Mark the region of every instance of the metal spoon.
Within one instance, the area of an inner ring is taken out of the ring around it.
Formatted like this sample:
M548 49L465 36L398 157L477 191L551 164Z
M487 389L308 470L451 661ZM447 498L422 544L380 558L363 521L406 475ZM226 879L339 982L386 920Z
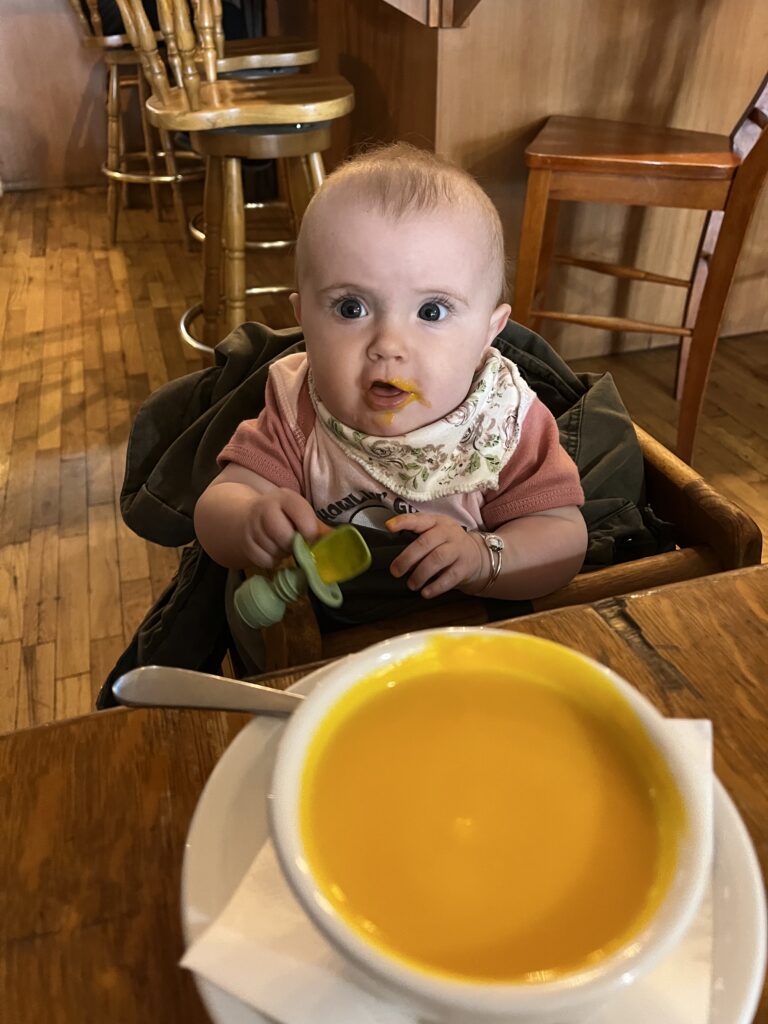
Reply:
M113 693L120 703L129 706L183 707L213 710L238 711L256 714L283 716L291 714L304 699L301 694L281 691L260 685L177 667L159 666L145 666L131 670L120 677L113 685Z

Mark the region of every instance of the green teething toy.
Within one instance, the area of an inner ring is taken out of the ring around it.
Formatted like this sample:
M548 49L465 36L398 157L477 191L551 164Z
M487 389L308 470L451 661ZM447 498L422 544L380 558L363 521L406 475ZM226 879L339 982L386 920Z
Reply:
M257 575L249 578L235 591L234 604L240 618L250 627L259 628L278 623L284 616L286 604L296 601L305 594L308 587L317 598L329 607L340 607L343 599L338 583L352 579L364 572L371 564L371 554L362 536L356 528L346 525L335 529L318 540L310 547L302 536L296 532L292 544L292 552L297 565L280 569L271 580Z

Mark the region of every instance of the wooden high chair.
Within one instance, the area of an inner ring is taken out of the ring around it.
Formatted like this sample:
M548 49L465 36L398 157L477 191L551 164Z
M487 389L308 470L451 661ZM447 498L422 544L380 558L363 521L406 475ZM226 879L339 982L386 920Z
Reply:
M107 118L107 152L102 171L107 178L107 212L109 245L116 245L119 208L118 186L122 189L123 202L127 202L127 184L139 184L149 186L154 215L161 220L160 185L170 185L180 234L183 242L188 244L187 219L181 187L182 182L201 179L204 173L197 154L174 150L171 135L163 128L159 129L159 148L146 113L148 87L138 58L126 34L104 35L98 0L69 0L81 28L83 45L101 48L103 60L107 70L106 102ZM121 91L135 89L138 93L144 149L140 151L126 151L124 128L121 113ZM193 159L193 167L179 172L176 158ZM138 161L145 165L145 169L128 169ZM165 161L165 174L160 169L160 160Z
M512 314L514 319L535 329L539 320L552 320L608 330L657 333L682 339L676 395L680 401L677 452L685 461L691 462L698 419L728 293L750 219L768 172L768 75L730 137L706 133L572 117L551 117L525 151L529 173ZM554 254L558 207L561 200L708 210L690 279L682 279L600 261ZM651 282L687 289L685 312L682 325L656 324L609 316L548 311L542 304L551 262L579 267L625 279Z
M640 590L761 563L762 538L759 528L746 513L707 484L697 473L638 426L634 427L643 453L647 499L657 515L676 525L681 545L673 551L626 562L579 575L567 586L532 602L534 612L591 602ZM425 600L423 610L401 618L393 618L321 635L311 606L306 599L288 607L283 621L262 631L266 656L265 672L349 654L368 645L408 631L453 625L481 625L488 622L486 602L469 596L450 605L436 606Z
M221 278L222 234L225 251L223 297L228 331L245 321L245 295L290 292L290 284L245 288L245 213L240 162L244 159L275 159L280 162L292 218L297 226L312 194L325 177L321 153L330 146L330 124L350 112L354 102L352 86L339 76L322 76L311 73L241 80L219 78L214 12L211 0L195 0L195 32L190 21L186 0L159 0L168 7L170 17L162 16L161 25L170 22L174 31L166 39L175 85L170 82L141 0L118 0L128 34L140 53L153 92L146 105L150 122L170 131L189 131L193 149L206 158L204 265L203 301L187 310L179 323L182 339L208 353L219 340L218 315L222 297ZM205 318L203 342L191 333L191 322L202 312Z

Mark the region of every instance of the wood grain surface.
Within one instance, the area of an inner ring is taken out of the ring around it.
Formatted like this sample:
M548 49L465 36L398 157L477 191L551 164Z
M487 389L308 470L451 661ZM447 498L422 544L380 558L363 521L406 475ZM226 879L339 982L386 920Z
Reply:
M280 8L310 7L317 16L322 70L342 73L355 88L357 109L351 120L352 143L400 137L443 153L477 176L501 211L510 259L516 261L527 176L523 152L550 116L607 119L728 136L763 78L768 37L768 5L748 0L720 0L703 8L699 0L647 0L629 5L609 0L480 0L460 29L431 29L382 0L282 0ZM697 210L627 209L592 201L586 206L564 205L558 230L558 249L584 258L638 266L667 276L690 274L703 217ZM553 273L549 308L671 324L682 314L684 298L676 289L596 279L582 268L568 267ZM741 259L725 318L724 335L766 329L766 305L754 302L756 284L765 280L764 240L768 211L768 192L760 202ZM663 344L665 340L649 333L623 333L568 324L548 325L548 332L567 359ZM711 188L716 204L723 189ZM426 4L409 2L408 7L423 10Z
M184 840L194 806L215 762L247 717L212 713L121 709L0 736L0 889L6 896L0 920L0 1002L6 1024L48 1020L61 1024L88 1022L202 1024L207 1020L190 978L176 966L182 947L179 919L179 882ZM591 655L626 677L670 717L709 717L714 723L716 771L735 801L754 840L765 873L768 863L768 755L764 744L768 721L764 675L768 644L768 567L760 566L585 606L548 612L508 622L507 627L555 640ZM273 686L287 686L307 669L265 679ZM768 1008L764 994L755 1024L767 1024Z

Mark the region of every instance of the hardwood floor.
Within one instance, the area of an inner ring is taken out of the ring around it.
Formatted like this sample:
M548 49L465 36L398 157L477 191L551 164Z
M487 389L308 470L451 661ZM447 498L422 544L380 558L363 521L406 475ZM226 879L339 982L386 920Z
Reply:
M105 201L102 189L6 194L0 201L0 663L0 732L89 712L99 686L146 611L174 573L178 553L144 542L123 526L118 504L129 425L143 398L167 380L202 367L200 356L180 343L175 326L184 307L199 299L200 257L182 250L171 213L161 225L144 208L122 211L118 248L107 249ZM768 535L768 337L728 340L720 345L704 411L694 466L719 490L744 507ZM577 371L611 370L634 418L668 445L674 440L676 410L671 394L675 358L673 349L579 361ZM288 302L282 298L248 314L280 327L292 323ZM261 282L290 279L286 256L262 268Z

